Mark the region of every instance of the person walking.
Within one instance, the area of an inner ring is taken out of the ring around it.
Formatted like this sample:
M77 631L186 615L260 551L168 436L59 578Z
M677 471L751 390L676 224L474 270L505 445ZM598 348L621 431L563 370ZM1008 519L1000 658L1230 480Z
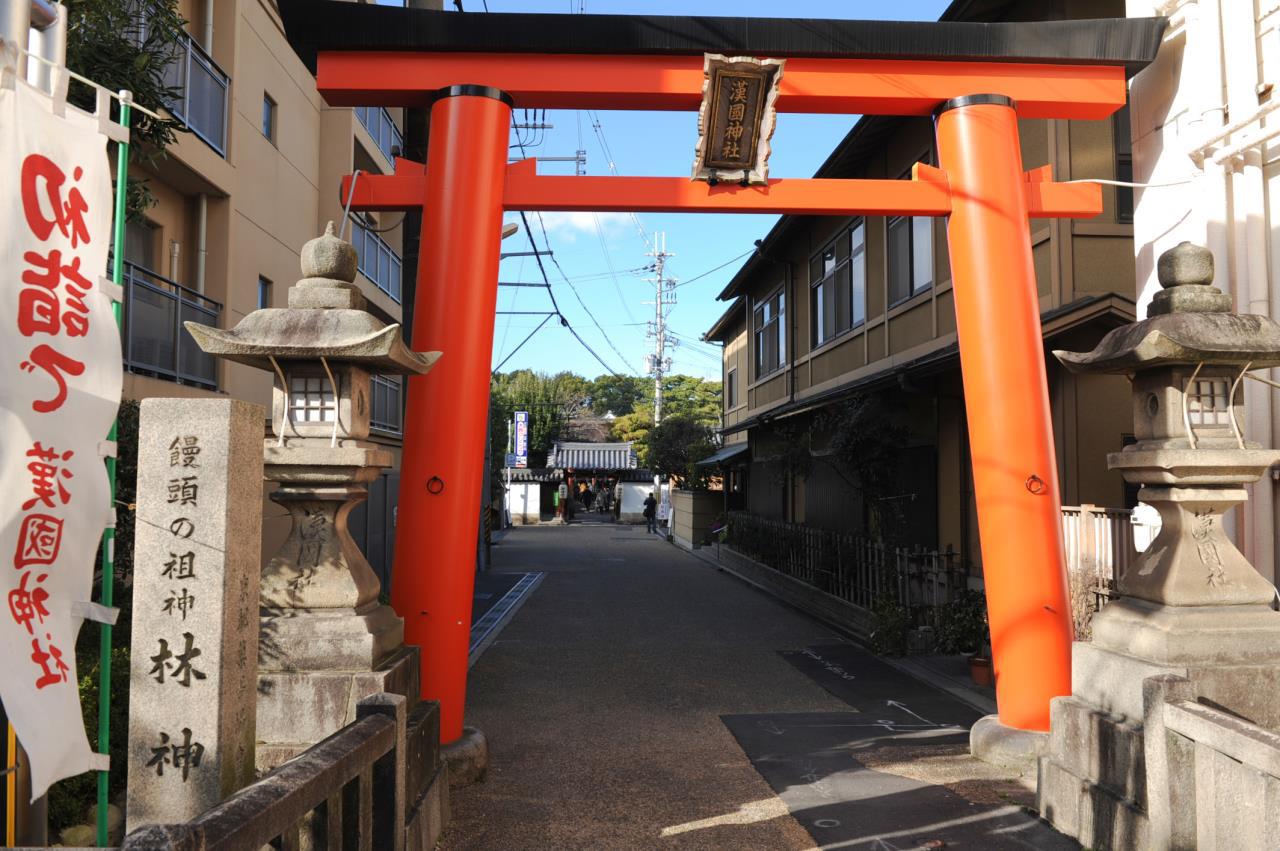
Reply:
M653 493L651 491L643 503L643 515L646 519L647 531L651 533L656 533L656 511L657 503Z

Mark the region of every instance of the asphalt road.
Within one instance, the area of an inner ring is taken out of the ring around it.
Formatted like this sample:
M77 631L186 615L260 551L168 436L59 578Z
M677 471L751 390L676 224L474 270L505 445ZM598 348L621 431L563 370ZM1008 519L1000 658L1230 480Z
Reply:
M963 703L886 665L821 625L635 526L587 525L514 528L493 551L495 571L544 571L545 580L471 671L467 723L485 731L491 748L491 770L485 782L454 791L446 849L633 849L666 848L750 849L1077 848L1020 809L1027 792L967 755L967 728L979 715Z

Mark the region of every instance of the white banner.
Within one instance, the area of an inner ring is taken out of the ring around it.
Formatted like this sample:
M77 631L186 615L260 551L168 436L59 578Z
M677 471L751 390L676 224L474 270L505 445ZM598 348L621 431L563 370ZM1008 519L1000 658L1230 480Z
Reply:
M103 455L122 389L121 345L109 298L102 286L111 238L112 189L106 143L96 120L16 80L11 65L0 71L0 173L7 175L0 205L0 488L0 590L6 604L0 614L0 700L31 761L33 798L42 795L52 782L89 770L94 764L78 700L75 642L91 595L95 553L111 515Z

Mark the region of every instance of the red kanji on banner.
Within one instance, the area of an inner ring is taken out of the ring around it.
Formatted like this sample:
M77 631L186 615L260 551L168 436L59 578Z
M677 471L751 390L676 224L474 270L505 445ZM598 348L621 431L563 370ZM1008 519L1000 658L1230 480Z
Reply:
M32 565L52 564L57 558L61 543L63 520L44 514L29 514L23 518L13 562L16 569L22 569Z
M69 264L62 264L62 253L54 248L46 256L34 251L24 252L24 261L31 267L22 273L22 282L32 285L19 293L18 328L25 337L38 333L57 335L63 328L70 337L84 337L89 329L89 309L83 298L92 287L92 282L80 272L80 257L73 257ZM59 284L65 284L65 300L60 300L58 290Z
M50 595L45 589L38 584L44 581L48 574L41 574L36 577L37 585L31 589L26 588L31 575L29 570L21 578L19 587L10 591L8 597L8 605L15 622L26 629L28 633L34 635L32 623L35 619L42 625L49 612L45 605Z
M69 237L73 248L90 241L84 215L89 209L80 191L72 185L67 192L67 200L63 201L63 187L66 182L66 175L53 161L39 154L31 154L24 159L21 171L21 194L25 216L31 232L42 241L47 241L55 225L64 237ZM77 166L73 172L73 181L79 181L84 171Z
M58 390L53 399L32 401L32 409L39 413L49 413L61 407L67 396L67 387L64 372L72 376L79 376L84 372L85 364L63 354L44 343L33 349L29 356L30 360L24 360L19 367L28 372L34 372L37 366L43 369L56 382Z
M46 449L38 440L25 455L35 459L27 465L32 477L32 497L22 504L22 511L30 510L38 501L48 508L56 508L55 497L63 505L68 504L72 497L62 480L72 478L73 474L59 462L68 460L74 456L74 451L69 450L59 454L57 450L52 448Z
M67 681L68 665L63 662L62 652L52 643L51 634L45 634L48 645L47 652L41 649L39 639L35 638L32 642L33 651L31 655L31 660L41 667L43 674L35 681L36 688L41 689L49 685ZM50 667L50 659L53 664L53 671Z

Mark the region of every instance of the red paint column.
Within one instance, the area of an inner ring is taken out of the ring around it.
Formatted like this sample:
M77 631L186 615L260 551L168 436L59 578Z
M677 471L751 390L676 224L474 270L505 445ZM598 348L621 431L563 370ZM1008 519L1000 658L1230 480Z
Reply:
M935 115L940 165L948 174L952 195L948 240L971 449L1000 722L1025 730L1049 730L1049 699L1071 693L1070 647L1073 636L1061 534L1060 500L1035 279L1016 114L1010 99L997 95L978 95L945 102Z
M457 86L442 90L432 108L416 302L413 320L414 349L444 353L429 374L409 378L391 604L405 622L405 642L422 647L421 697L441 701L441 741L448 744L462 736L488 402L511 106L509 97L494 88Z

